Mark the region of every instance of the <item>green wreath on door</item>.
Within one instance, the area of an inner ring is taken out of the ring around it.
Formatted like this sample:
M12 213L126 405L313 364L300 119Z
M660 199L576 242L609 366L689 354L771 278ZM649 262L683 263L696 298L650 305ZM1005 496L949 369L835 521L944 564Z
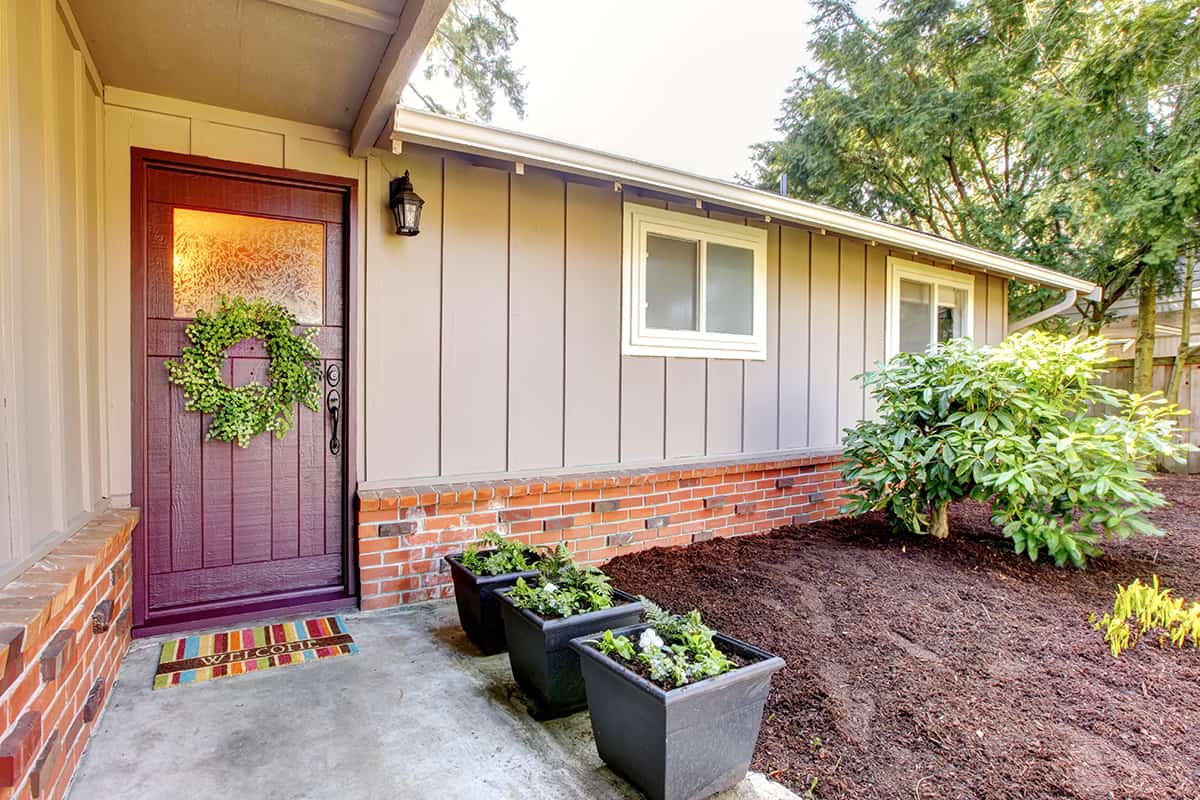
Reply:
M184 348L178 361L167 361L168 380L183 389L187 410L213 415L205 438L234 442L240 447L246 448L250 439L266 431L273 431L277 438L283 438L294 425L294 408L297 401L315 412L321 411L320 352L312 340L319 330L310 328L298 333L299 321L288 309L262 299L248 300L238 297L220 297L215 312L199 311L185 333L192 344ZM251 338L262 340L269 358L268 384L252 381L240 386L230 386L221 378L227 349L240 341Z

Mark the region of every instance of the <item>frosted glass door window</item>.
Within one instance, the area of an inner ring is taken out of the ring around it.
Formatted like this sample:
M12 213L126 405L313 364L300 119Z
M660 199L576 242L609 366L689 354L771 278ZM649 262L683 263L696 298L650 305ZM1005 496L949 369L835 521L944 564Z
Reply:
M706 254L705 290L706 304L706 331L715 333L749 335L753 333L754 265L754 252L749 249L708 242Z
M178 318L192 318L199 309L213 310L220 295L265 299L289 309L302 324L322 324L324 305L324 226L319 223L177 208L173 212L173 315Z
M698 297L699 291L698 242L650 234L646 241L646 327L671 330L698 330Z

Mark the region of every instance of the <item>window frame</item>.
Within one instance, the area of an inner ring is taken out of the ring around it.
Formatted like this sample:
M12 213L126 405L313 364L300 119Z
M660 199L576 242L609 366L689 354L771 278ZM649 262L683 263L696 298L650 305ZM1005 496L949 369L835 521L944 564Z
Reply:
M890 359L899 352L900 330L900 280L906 280L932 286L931 296L934 312L931 316L931 343L937 343L937 328L938 288L943 287L966 291L966 299L963 325L964 337L974 339L975 275L932 266L889 255L887 262L886 337L886 357Z
M767 356L767 245L768 233L766 229L625 202L623 219L622 276L622 354L626 355L765 360ZM646 324L646 282L647 238L651 234L698 242L697 326L702 330L688 331L650 328ZM753 254L753 289L752 332L748 334L728 334L703 331L707 310L707 246L710 242L750 250Z

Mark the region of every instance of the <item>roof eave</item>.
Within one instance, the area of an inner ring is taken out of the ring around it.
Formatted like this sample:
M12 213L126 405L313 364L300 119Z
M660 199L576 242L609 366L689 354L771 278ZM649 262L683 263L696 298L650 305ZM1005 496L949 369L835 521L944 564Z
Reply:
M1098 297L1099 288L1091 282L1027 262L937 236L878 221L860 215L743 186L559 142L397 106L393 122L392 140L449 149L638 187L712 203L745 212L791 222L946 260L961 265L1038 285Z

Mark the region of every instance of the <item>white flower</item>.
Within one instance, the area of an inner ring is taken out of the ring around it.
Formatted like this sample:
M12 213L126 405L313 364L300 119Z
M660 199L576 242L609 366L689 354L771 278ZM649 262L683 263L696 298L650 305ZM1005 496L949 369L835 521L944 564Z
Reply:
M543 590L547 593L554 593L557 589L556 585L551 582L548 582L543 585Z
M653 628L649 628L641 633L639 640L639 648L644 652L651 652L661 650L665 643Z

